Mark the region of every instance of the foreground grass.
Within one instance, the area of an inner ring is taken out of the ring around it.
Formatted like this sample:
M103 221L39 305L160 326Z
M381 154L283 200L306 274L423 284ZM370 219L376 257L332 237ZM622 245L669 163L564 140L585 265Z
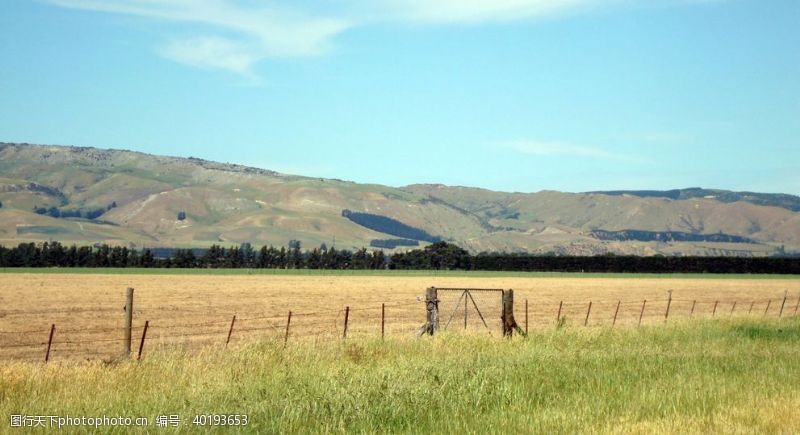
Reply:
M21 274L89 274L128 275L249 275L302 276L352 276L407 277L509 277L536 278L646 278L661 279L665 278L686 279L752 279L756 280L773 279L789 279L800 278L800 275L764 274L722 274L700 273L595 273L573 272L534 272L488 271L438 270L334 270L312 269L211 269L193 268L189 269L173 268L39 268L20 267L22 268L0 268L0 273Z
M7 426L9 414L147 416L153 421L158 414L179 414L185 421L180 431L196 430L190 423L195 414L222 413L245 413L251 416L247 431L266 433L344 432L535 433L615 432L796 433L800 431L800 322L797 318L780 321L745 320L693 322L636 329L580 328L539 332L526 340L454 335L420 339L338 343L291 342L285 350L282 343L261 342L230 350L210 349L192 356L173 351L148 354L142 362L98 363L3 363L0 367L0 413Z

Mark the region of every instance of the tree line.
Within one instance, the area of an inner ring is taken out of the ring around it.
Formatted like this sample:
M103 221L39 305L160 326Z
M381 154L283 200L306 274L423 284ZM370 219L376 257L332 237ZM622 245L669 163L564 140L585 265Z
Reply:
M648 273L747 273L770 274L800 274L800 257L700 257L654 256L648 257L611 255L595 256L571 256L491 253L471 254L458 246L444 242L438 242L422 248L387 255L381 250L368 251L365 247L356 251L331 249L324 246L303 250L299 241L293 240L288 247L261 246L258 250L247 243L226 248L218 245L206 249L138 250L125 247L103 245L89 246L65 246L58 242L26 243L10 248L0 245L0 267L55 267L178 268L262 268L285 269L341 269L452 270L582 272ZM165 251L170 253L161 255L154 254Z

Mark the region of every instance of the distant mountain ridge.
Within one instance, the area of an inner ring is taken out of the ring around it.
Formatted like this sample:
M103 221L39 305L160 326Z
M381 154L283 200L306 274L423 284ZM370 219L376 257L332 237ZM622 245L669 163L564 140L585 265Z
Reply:
M532 193L498 192L476 188L427 184L393 187L283 174L269 170L192 158L154 156L138 152L77 147L0 143L0 244L10 245L25 241L59 240L64 243L104 243L133 246L199 248L217 244L286 245L289 240L298 240L306 247L325 245L353 249L375 247L406 249L416 241L423 245L440 239L457 244L472 252L493 251L590 255L610 253L640 255L713 255L766 256L800 251L800 198L793 195L755 193L696 188L661 191L617 191L574 193L544 191Z
M797 212L800 211L800 196L777 193L740 192L714 189L695 188L677 189L661 191L655 190L632 190L600 191L588 192L586 193L602 194L615 196L628 195L642 197L668 198L675 200L698 198L711 198L726 203L730 203L742 201L758 205L778 207Z

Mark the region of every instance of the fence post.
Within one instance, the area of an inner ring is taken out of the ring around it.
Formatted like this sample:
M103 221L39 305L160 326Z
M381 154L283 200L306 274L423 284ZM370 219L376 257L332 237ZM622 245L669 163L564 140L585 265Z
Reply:
M528 301L529 300L525 299L525 332L527 335L529 331L528 326Z
M751 314L754 307L755 301L752 301L750 307L748 311L748 314Z
M729 315L732 316L736 307L737 303L737 301L734 301L732 306L731 311Z
M417 335L420 336L424 334L433 336L439 327L438 306L438 295L436 287L431 287L426 290L426 323L418 330Z
M349 317L349 306L346 306L345 311L344 323L343 336L342 338L345 339L347 338L347 334Z
M127 288L126 294L125 315L125 338L124 342L125 350L125 356L129 358L131 353L132 347L132 332L133 312L134 288Z
M668 298L667 305L665 313L665 323L667 322L670 310L672 298L672 294L673 290L668 290Z
M560 301L558 310L557 315L557 324L560 322L562 309L563 303L563 301L564 300Z
M145 342L146 336L148 330L149 322L147 319L144 326L143 333L141 339L137 357L137 361L141 359L143 348Z
M382 341L385 337L385 303L382 303L381 310L381 335Z
M787 298L788 294L788 290L785 290L784 297L782 301L781 307L779 312L779 316L777 317L781 318Z
M464 327L465 331L467 328L468 322L467 324L468 318L468 299L467 294L468 296L467 290L465 290L464 305Z
M619 310L621 302L621 300L618 300L618 304L617 304L612 323L612 327L615 326Z
M698 301L694 300L693 299L692 309L691 307L690 317L693 317L693 314L695 310L696 302Z
M770 307L771 303L771 299L769 299L764 314L764 316L766 316Z
M794 310L794 314L792 315L797 315L798 311L798 308L800 308L800 295L798 298L798 301L796 305Z
M644 312L645 311L646 299L642 301L643 302L637 326L641 326L641 324Z
M230 341L236 318L236 315L234 315L231 323L227 337L226 343L226 347L227 347Z
M502 300L503 304L502 318L503 324L503 335L510 338L513 334L514 330L521 332L521 329L516 322L514 316L513 301L514 303L513 289L503 290L503 296Z
M586 315L585 320L584 326L588 326L588 321L590 316L592 305L592 301L589 301L589 302Z
M284 345L285 347L288 342L290 328L290 324L292 315L291 309L288 313L287 321L286 325L284 341Z
M712 317L715 317L719 301L717 300L714 305L712 313Z
M55 329L55 324L51 324L51 330L50 330L48 342L45 359L46 364L49 360L50 352Z

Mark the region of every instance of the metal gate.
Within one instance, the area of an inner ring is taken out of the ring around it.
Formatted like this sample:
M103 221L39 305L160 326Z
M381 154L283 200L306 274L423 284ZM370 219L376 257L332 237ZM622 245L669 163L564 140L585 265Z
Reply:
M483 331L498 331L502 333L503 329L502 315L503 311L503 289L453 288L436 288L438 295L439 324L443 330L456 329Z

